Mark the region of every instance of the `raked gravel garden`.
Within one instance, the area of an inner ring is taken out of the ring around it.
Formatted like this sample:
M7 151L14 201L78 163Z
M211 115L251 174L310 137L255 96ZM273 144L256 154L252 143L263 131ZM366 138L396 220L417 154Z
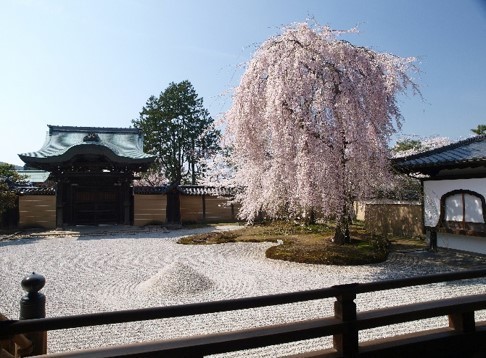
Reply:
M179 245L177 241L179 237L212 230L224 230L232 228L221 226L214 228L184 229L170 231L161 229L123 232L89 236L58 235L0 241L0 313L17 320L19 313L19 301L23 293L19 282L26 275L34 271L45 276L46 284L42 291L47 297L46 313L48 317L181 304L256 296L328 287L332 285L409 277L458 270L454 265L424 260L416 255L391 254L385 263L359 266L336 266L303 264L267 259L264 252L275 243L232 243L213 245ZM228 331L328 316L333 314L333 298L279 306L223 313L66 330L48 332L48 353L71 350ZM395 305L486 292L486 278L460 282L444 283L358 295L356 303L360 311ZM268 357L283 356L331 346L331 337L227 354L223 356ZM365 340L447 325L447 316L369 330L360 333L360 339ZM486 311L479 311L476 320L486 320Z

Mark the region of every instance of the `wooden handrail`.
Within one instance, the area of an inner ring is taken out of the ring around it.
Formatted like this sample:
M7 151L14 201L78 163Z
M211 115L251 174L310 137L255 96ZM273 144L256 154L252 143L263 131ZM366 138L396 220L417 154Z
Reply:
M481 294L477 295L451 298L391 307L358 313L357 318L356 327L360 330L367 329L395 324L440 316L446 316L453 312L461 313L462 312L473 312L479 310L486 309L486 294Z
M20 355L29 354L32 350L33 345L32 343L25 335L21 334L15 334L10 338L15 344L18 348L18 352ZM10 321L9 320L6 316L0 313L0 322Z
M110 312L106 312L58 317L51 317L39 319L33 319L10 321L5 325L0 322L0 338L8 334L33 332L41 330L52 330L121 323L168 318L229 311L270 306L305 301L335 297L341 291L336 287L263 296L225 300L210 302L158 307L130 310L125 310Z
M435 274L431 275L418 276L407 278L361 283L353 290L355 294L380 291L407 287L424 285L443 282L453 281L486 277L486 269L478 269L474 270L469 270Z
M41 330L52 330L121 323L204 314L270 306L336 297L344 293L351 293L355 294L443 282L448 281L486 277L486 269L480 269L415 277L409 278L365 283L340 285L327 288L297 292L217 301L164 307L158 307L87 314L16 321L11 321L7 324L0 322L0 338L10 334L34 332Z
M360 330L413 320L419 320L448 314L452 312L473 311L486 308L486 294L467 297L466 299L458 298L413 304L366 312L359 314L356 322L343 322L331 317L256 328L223 333L203 335L185 338L166 340L162 340L94 349L74 351L49 355L50 358L91 357L135 356L139 357L156 352L165 357L175 357L186 356L195 357L241 350L302 340L334 335L353 329Z
M358 331L365 329L445 315L449 315L449 329L457 334L475 333L474 311L486 309L486 294L423 302L357 313L355 299L357 293L362 293L449 281L486 277L486 269L483 269L359 284L347 284L316 290L184 305L98 313L63 317L44 318L15 321L0 321L0 339L21 333L100 325L167 318L245 309L336 297L334 308L335 316L285 324L261 327L237 331L170 340L164 340L51 355L55 357L85 356L100 357L117 355L124 356L153 356L154 352L168 356L178 356L182 355L199 356L227 352L332 335L334 343L334 353L338 351L341 356L349 357L358 355L359 349Z
M300 340L332 335L345 329L345 324L334 318L324 318L286 324L268 326L222 333L203 335L177 339L161 340L94 349L74 351L49 355L49 357L96 357L133 356L142 357L146 354L152 354L156 352L164 357L194 357L260 347L264 345L280 344Z

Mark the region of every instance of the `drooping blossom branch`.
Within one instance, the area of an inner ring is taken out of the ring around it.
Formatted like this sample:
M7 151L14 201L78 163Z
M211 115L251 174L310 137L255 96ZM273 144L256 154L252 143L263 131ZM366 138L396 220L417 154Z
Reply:
M327 27L311 26L305 22L286 27L281 34L267 40L256 50L234 94L232 108L226 113L227 127L226 135L233 148L232 161L238 169L235 178L242 190L237 198L242 204L240 216L251 222L262 212L271 217L291 217L313 212L324 217L335 217L339 226L334 239L339 242L344 241L353 201L367 195L373 187L384 183L390 176L388 142L390 137L400 126L402 119L396 95L409 89L419 91L408 73L414 68L414 58L401 58L390 54L380 53L337 39L343 32L337 32Z

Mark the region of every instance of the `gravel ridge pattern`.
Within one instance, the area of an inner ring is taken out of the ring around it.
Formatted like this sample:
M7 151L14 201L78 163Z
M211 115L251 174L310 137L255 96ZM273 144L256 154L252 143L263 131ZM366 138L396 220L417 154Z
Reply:
M392 254L385 263L360 266L335 266L300 264L269 259L265 258L265 250L276 243L234 243L215 245L180 245L175 242L182 236L214 230L213 228L173 230L156 230L99 235L69 236L55 235L0 242L0 312L11 318L17 318L19 314L19 301L23 293L19 283L23 276L33 271L46 276L46 285L42 291L47 297L46 313L48 317L219 300L329 287L333 285L417 276L457 270L457 266L427 260L419 255ZM48 332L49 353L70 350L227 331L328 316L332 315L333 298L293 304L223 313L66 330ZM454 283L444 283L357 295L357 309L362 311L383 307L436 299L482 293L486 293L486 278ZM331 338L323 338L223 355L227 357L267 357L282 356L330 347ZM446 316L437 318L368 330L360 333L360 338L364 340L448 325ZM479 311L476 320L486 320L486 311ZM215 229L224 230L232 228L222 226Z

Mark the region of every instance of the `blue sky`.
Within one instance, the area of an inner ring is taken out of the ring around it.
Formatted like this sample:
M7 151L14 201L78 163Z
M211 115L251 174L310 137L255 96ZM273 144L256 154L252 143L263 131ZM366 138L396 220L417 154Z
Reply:
M486 122L486 0L412 0L404 1L382 0L305 0L291 1L275 0L215 1L181 0L176 1L150 0L0 0L0 116L2 135L0 143L0 161L23 164L16 154L38 150L44 142L48 124L85 126L128 127L138 115L149 96L159 94L172 82L190 80L215 119L231 105L231 90L238 82L242 73L241 64L248 60L258 44L278 33L281 26L313 18L319 23L337 29L347 29L357 26L362 33L345 37L352 43L405 57L416 56L422 73L416 79L424 96L401 96L400 103L405 120L402 135L443 136L458 139L471 135L470 129Z

